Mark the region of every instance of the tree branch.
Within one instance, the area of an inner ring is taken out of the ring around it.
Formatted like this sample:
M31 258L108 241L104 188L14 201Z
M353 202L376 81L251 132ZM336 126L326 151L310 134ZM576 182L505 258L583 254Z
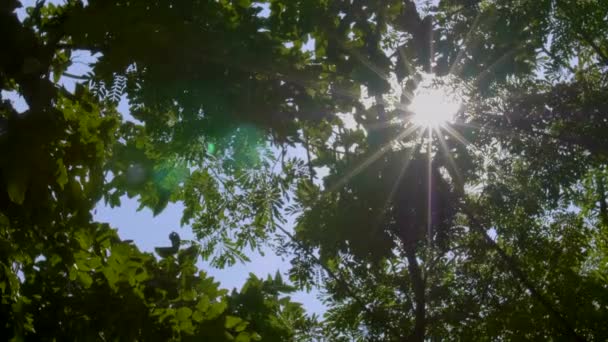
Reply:
M576 71L573 67L566 63L560 58L558 57L547 49L544 45L542 48L542 51L565 68L569 70L573 75L574 73L575 75Z
M576 35L578 35L580 40L584 43L590 46L596 53L604 65L608 65L608 56L593 40L583 28L579 25L573 25L572 28ZM576 13L572 13L571 9L566 5L563 4L563 1L557 1L558 6L561 8L566 15L566 19L573 23L578 22L574 19L577 17Z
M346 282L340 274L333 271L315 255L298 240L297 240L295 236L280 226L276 227L285 235L301 250L326 272L329 276L331 278L343 287L347 293L347 295L357 302L361 307L361 309L373 319L377 315L367 307L366 303L352 288L348 282Z
M496 251L503 262L512 273L530 293L532 297L548 310L550 315L557 321L558 321L563 332L575 341L587 341L584 337L578 334L575 329L565 316L548 300L544 294L539 291L529 279L516 260L505 252L487 233L482 227L481 223L476 218L474 214L468 209L469 205L465 202L465 213L471 224L471 228L475 231L481 234L486 244Z
M408 270L412 284L412 289L414 293L415 307L415 323L414 330L406 340L409 341L424 341L425 337L426 323L425 282L422 276L421 270L417 260L414 245L409 244L404 246L408 263ZM402 243L406 243L403 240Z
M62 75L67 77L79 80L88 81L90 80L90 78L83 76L75 75L67 72L63 72Z

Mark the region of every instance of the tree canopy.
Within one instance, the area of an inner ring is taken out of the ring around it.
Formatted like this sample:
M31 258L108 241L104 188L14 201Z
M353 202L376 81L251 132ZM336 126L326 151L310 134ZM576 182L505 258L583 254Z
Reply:
M22 1L10 0L0 4L0 87L0 323L1 335L13 340L405 341L448 340L607 340L608 328L602 323L608 316L608 136L608 2L577 0L256 0L96 0L28 3L26 18L18 19ZM192 227L197 241L184 241L173 233L156 255L140 251L133 242L120 240L116 230L91 215L100 202L117 208L126 195L158 215L171 203L183 203L182 224ZM196 265L200 257L216 267L229 267L267 245L292 261L287 282L280 273L265 279L252 274L241 290L226 291ZM328 309L323 317L310 316L288 294L318 287ZM454 118L439 122L415 120L422 115L432 116L449 96L458 100ZM91 55L83 74L73 73L79 52ZM27 107L21 111L13 101L20 95ZM129 113L118 111L119 103L128 103ZM431 99L420 106L425 90Z

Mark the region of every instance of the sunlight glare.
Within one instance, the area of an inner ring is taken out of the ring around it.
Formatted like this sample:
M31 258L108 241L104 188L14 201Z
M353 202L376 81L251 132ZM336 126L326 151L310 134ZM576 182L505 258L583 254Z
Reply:
M447 122L452 122L459 109L461 104L456 95L446 87L442 87L421 83L418 88L411 103L408 107L413 113L411 120L414 124L421 126L430 127L440 126Z

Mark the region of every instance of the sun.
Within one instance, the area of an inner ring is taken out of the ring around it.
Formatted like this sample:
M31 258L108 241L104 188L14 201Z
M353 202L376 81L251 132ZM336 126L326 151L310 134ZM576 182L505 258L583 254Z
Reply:
M454 92L446 86L437 85L424 81L420 83L408 108L413 114L410 120L417 125L427 127L437 127L453 121L456 114L460 108L461 102Z

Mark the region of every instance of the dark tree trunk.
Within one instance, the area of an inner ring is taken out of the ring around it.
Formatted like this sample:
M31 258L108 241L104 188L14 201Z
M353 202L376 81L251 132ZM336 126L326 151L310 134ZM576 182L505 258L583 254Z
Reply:
M408 263L408 269L412 285L412 289L414 293L415 309L415 325L414 330L407 339L407 341L424 341L426 324L425 292L425 285L421 270L417 260L414 245L405 246L405 250Z

